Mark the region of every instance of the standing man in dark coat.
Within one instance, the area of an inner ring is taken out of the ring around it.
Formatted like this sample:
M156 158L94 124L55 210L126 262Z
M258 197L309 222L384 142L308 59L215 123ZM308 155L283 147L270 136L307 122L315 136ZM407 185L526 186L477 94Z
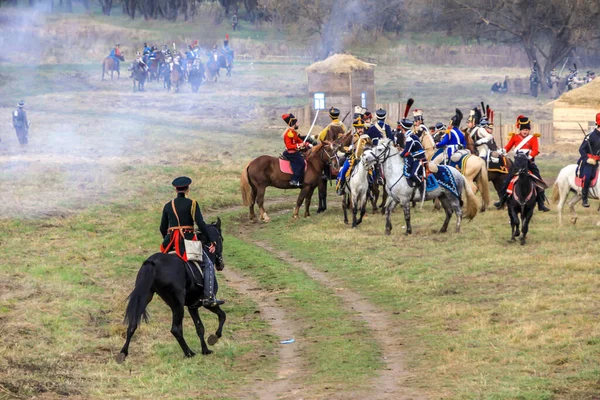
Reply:
M196 236L194 222L198 227L203 238L210 243L209 252L215 253L217 239L212 231L208 229L197 202L186 197L189 192L189 187L192 181L189 177L177 177L172 183L176 190L178 196L166 204L163 208L160 230L164 240L161 246L161 252L166 254L173 251L187 263L187 255L185 249L184 239L194 240ZM203 305L223 304L224 302L216 299L214 294L216 282L214 267L208 256L204 255L201 262L202 273L204 277L203 284L204 296Z
M24 109L24 101L22 100L18 102L18 107L13 113L13 124L20 144L28 144L28 132L30 124L27 118L27 115Z
M590 186L595 177L598 170L598 165L600 161L600 112L596 116L596 128L589 134L584 139L579 149L580 157L578 162L577 175L583 179L582 194L582 203L583 207L589 207L588 199Z

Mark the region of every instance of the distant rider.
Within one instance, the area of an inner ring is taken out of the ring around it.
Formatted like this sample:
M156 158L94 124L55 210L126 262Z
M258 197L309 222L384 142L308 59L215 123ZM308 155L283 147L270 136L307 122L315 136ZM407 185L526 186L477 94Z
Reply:
M598 165L600 161L600 112L596 116L596 128L585 137L579 149L580 157L577 170L578 174L578 177L583 179L582 196L582 203L583 207L589 207L588 199L590 186L592 181L595 177L598 170Z
M116 44L114 48L111 51L109 55L113 60L114 62L114 67L117 72L119 70L120 62L120 58L118 57L122 57L122 54L120 50L120 44Z
M23 145L28 143L28 133L30 124L27 118L26 110L25 112L24 107L24 101L22 100L18 102L18 107L12 114L13 124L20 144Z
M462 112L458 109L455 109L455 115L451 118L446 135L436 144L436 148L445 148L445 152L446 160L449 160L452 155L458 150L466 148L466 141L463 132L459 129L463 116ZM437 164L443 164L445 159L444 154L440 154L433 160Z

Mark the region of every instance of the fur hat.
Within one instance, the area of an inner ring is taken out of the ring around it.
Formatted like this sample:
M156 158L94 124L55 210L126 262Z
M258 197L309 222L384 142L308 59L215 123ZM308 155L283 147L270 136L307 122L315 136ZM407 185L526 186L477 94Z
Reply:
M331 119L335 119L339 118L340 112L340 110L336 108L332 107L331 107L329 111L329 115Z
M282 118L288 126L292 127L296 124L298 120L297 119L293 114L289 113L290 114L284 114L283 113Z
M414 121L418 121L418 120L423 122L424 121L423 114L423 110L419 109L414 109L413 112L413 119Z
M531 123L530 119L522 115L519 115L517 118L516 126L518 130L527 129L531 129Z
M376 116L378 120L385 120L387 114L386 110L379 108L376 112Z

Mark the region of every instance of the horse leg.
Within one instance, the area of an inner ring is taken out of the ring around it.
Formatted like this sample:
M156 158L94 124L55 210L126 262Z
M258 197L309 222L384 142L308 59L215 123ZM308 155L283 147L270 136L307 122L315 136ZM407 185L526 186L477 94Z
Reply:
M188 346L184 338L183 333L184 302L182 298L174 298L172 302L168 302L172 310L172 323L171 332L178 342L180 346L184 353L185 357L192 357L196 355Z
M367 203L366 198L365 199L362 204L362 206L360 210L361 212L358 220L357 225L360 225L366 212L367 207ZM364 196L366 197L366 195Z
M304 186L301 190L296 203L296 207L294 209L293 218L298 220L299 216L299 210L302 205L308 194L308 192L312 189L308 186Z
M393 210L397 204L393 199L389 199L391 200L386 203L384 210L386 214L386 218L385 233L386 235L390 235L392 230L391 215Z
M211 350L209 350L204 338L205 333L205 329L199 315L198 308L194 307L188 307L189 313L193 320L196 330L197 334L200 339L202 350L202 355L207 355L213 353Z
M521 245L525 245L526 241L526 236L528 232L528 227L534 211L535 207L535 205L533 205L526 211L526 215L521 217L523 221L522 226L522 235L520 239L520 243Z
M386 208L388 197L387 189L386 191L384 187L384 189L382 195L381 210L381 214L384 215L386 211Z
M440 228L440 233L446 233L452 214L452 207L450 203L449 205L449 199L444 196L440 196L435 200L439 200L439 202L445 213L445 219L441 229Z
M119 353L115 358L117 363L120 364L123 362L128 355L128 351L130 344L130 342L138 326L139 325L135 324L129 324L127 330L126 342L122 348ZM153 297L154 293L150 292L147 299L146 306L150 303Z
M226 316L225 312L221 309L219 305L211 306L205 308L217 315L219 320L219 324L217 329L214 335L210 335L207 341L211 346L216 344L222 336L222 332L224 324L226 320Z
M249 206L249 217L250 221L255 221L256 217L254 209L254 206L256 202L257 192L256 188L252 185L251 192L251 198Z
M412 230L410 218L410 213L411 203L412 202L408 201L402 205L403 209L406 226L405 236L406 235L412 234Z
M310 207L312 196L314 192L314 188L311 188L307 196L305 206L305 214L304 216L305 218L310 217Z
M348 222L347 210L349 203L349 195L346 193L344 193L342 203L342 207L344 215L344 222L347 226Z
M319 179L318 189L319 205L316 213L320 213L325 211L327 207L326 205L327 189L327 181L323 179Z
M511 242L515 242L516 241L516 237L520 236L519 227L519 217L515 209L514 208L509 206L508 208L508 212L511 224Z
M372 213L376 215L378 208L377 203L380 195L379 186L374 183L371 187L371 191L372 197L371 201L372 207Z
M256 201L258 205L260 214L260 220L265 222L266 223L272 222L270 218L267 214L264 207L264 200L265 192L266 188L262 187L258 187L257 190Z
M358 199L354 198L352 200L352 209L353 219L352 228L356 228L358 224L357 223L358 204L357 200Z
M571 223L575 225L577 221L577 217L576 212L574 207L582 198L581 194L577 193L569 202L569 208L571 215Z

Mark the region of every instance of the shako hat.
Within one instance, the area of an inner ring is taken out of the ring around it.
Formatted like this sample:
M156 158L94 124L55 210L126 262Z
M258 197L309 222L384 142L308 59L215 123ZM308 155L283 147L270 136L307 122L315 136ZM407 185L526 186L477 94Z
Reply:
M353 122L353 127L363 127L365 126L363 121L361 117L359 115Z
M410 120L406 118L401 119L403 120L398 121L398 126L408 130L409 129L413 126L413 121Z
M289 113L290 114L284 114L283 113L282 118L287 125L291 127L293 127L296 123L298 120L293 114Z
M530 119L522 115L519 115L517 118L516 126L518 130L527 129L531 129L531 123Z
M340 112L340 110L334 107L331 107L329 111L329 114L330 118L335 119L339 118Z
M372 114L369 110L365 111L363 115L363 119L372 119Z
M25 104L23 100L20 100L18 103L18 107L20 107L20 108L24 107L24 103Z
M437 124L436 122L435 129L438 131L442 130L446 130L447 129L446 124L445 126L442 122L438 122Z
M172 185L178 190L186 190L192 182L191 178L184 176L182 176L177 178L172 181Z
M387 114L386 110L380 108L376 111L376 115L378 120L385 120Z

